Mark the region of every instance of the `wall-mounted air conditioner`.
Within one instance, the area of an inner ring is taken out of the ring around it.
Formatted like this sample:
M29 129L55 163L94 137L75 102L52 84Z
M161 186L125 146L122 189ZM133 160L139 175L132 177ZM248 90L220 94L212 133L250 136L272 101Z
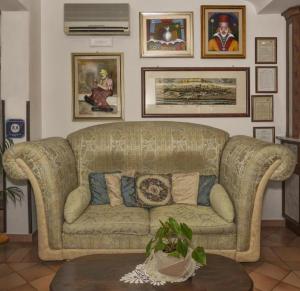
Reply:
M129 24L130 20L129 15L129 4L125 3L110 4L106 3L97 4L99 3L90 4L66 3L64 6L64 30L66 34L71 35L129 35Z

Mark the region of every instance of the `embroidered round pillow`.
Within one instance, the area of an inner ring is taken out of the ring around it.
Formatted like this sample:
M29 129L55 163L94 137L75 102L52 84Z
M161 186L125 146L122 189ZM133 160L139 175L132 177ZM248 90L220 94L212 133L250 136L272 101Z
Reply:
M138 205L141 207L152 207L166 205L171 203L171 175L164 175L149 174L137 176L136 181L136 193Z

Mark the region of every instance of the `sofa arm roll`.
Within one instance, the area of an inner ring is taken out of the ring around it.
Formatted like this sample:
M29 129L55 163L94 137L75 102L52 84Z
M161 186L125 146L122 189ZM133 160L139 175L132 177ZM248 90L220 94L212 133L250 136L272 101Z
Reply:
M67 195L78 186L77 172L75 158L72 150L67 140L62 138L49 138L31 142L20 143L13 146L6 151L3 157L3 165L5 170L9 177L19 180L22 179L29 179L33 188L34 192L37 209L39 236L45 231L44 234L48 240L48 247L59 250L62 246L62 227L64 219L64 206Z
M237 232L237 244L238 250L244 251L249 248L250 236L250 229L253 212L255 213L253 208L255 199L260 199L256 205L262 206L263 195L256 197L258 187L263 178L279 181L287 179L294 171L296 160L294 153L286 147L268 143L246 136L236 136L231 138L226 145L222 154L220 169L220 184L222 184L230 196L234 204L236 214ZM264 176L268 171L268 177ZM257 217L260 222L261 217Z

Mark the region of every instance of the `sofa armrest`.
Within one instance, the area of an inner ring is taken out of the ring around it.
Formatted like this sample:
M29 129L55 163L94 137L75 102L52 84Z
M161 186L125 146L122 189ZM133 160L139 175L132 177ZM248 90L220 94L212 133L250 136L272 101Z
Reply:
M37 209L39 237L39 247L43 246L52 249L62 249L62 227L64 219L64 206L67 195L78 186L77 172L75 158L72 150L67 140L62 138L49 138L43 140L21 143L15 145L6 151L3 157L3 165L7 175L14 179L20 180L25 179L29 179L33 187Z
M254 230L250 228L254 218L260 228L261 211L265 189L268 180L282 181L288 178L292 174L295 167L296 161L295 155L286 147L268 143L246 136L237 136L230 138L224 149L221 159L220 172L220 184L222 184L230 196L234 204L236 214L237 232L237 251L247 251L250 246L250 232ZM256 229L259 233L261 229ZM254 210L254 204L257 209Z

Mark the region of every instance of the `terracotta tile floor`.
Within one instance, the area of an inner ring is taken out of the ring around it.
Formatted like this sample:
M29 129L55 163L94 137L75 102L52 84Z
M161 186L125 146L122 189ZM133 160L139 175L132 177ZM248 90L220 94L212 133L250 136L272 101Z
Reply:
M300 237L296 235L286 228L272 227L265 227L262 229L261 250L261 258L258 262L252 263L243 263L244 268L250 275L254 282L255 287L254 291L267 291L271 290L278 291L300 291ZM62 262L43 262L38 259L36 243L10 243L0 246L0 291L6 290L29 291L35 290L44 291L49 290L49 285L56 272L61 266Z

